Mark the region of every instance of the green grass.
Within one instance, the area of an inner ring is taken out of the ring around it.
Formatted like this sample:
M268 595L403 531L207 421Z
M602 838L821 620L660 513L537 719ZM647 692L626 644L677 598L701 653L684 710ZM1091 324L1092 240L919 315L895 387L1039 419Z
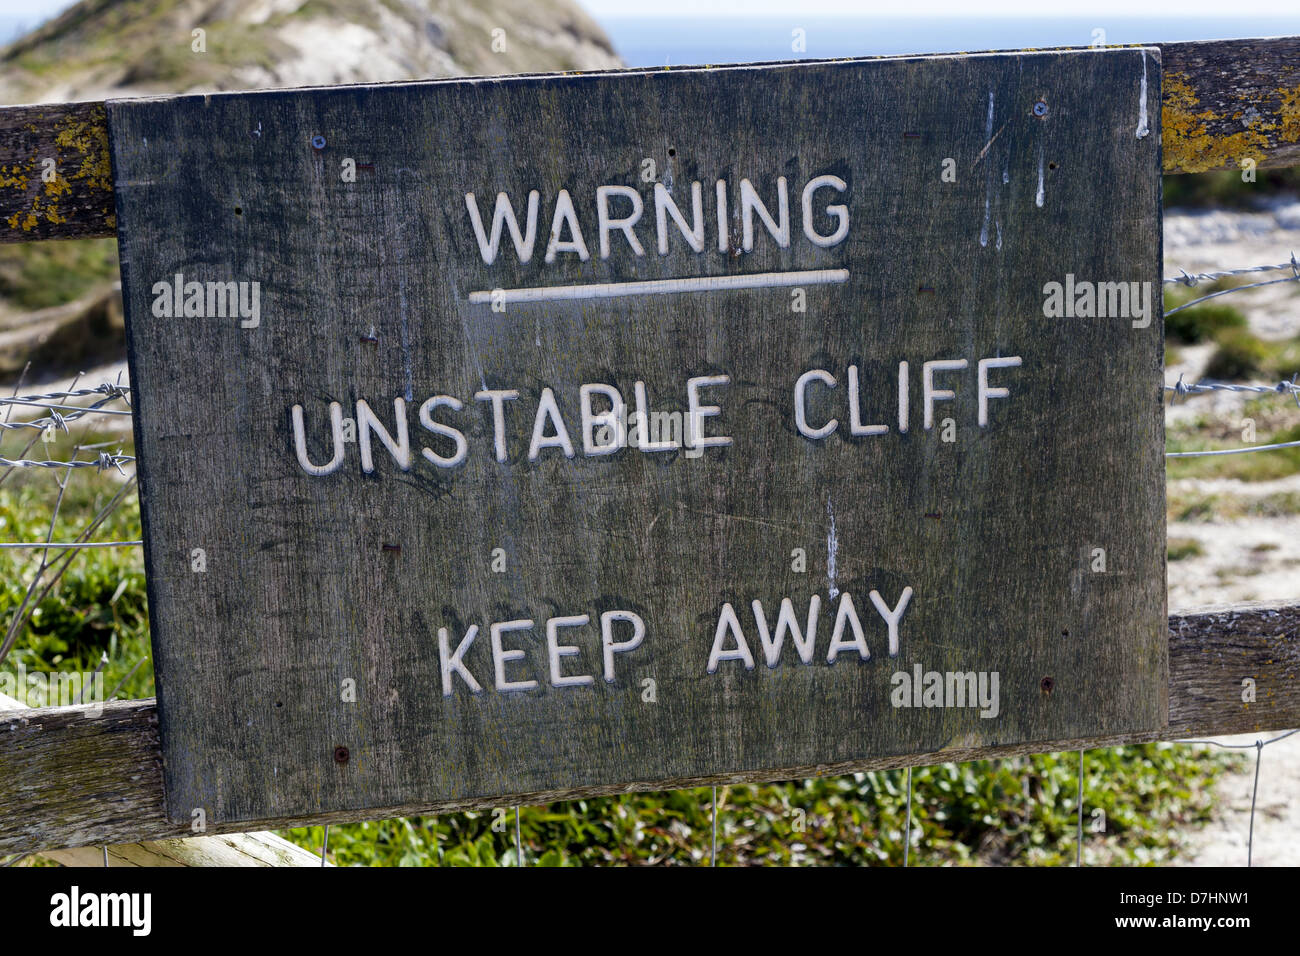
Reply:
M1286 517L1300 513L1300 493L1294 492L1277 492L1248 500L1245 511L1246 516L1270 518Z
M11 308L23 310L34 310L62 304L76 299L103 282L115 280L118 274L118 257L115 239L82 240L21 243L0 246L0 295Z
M1074 862L1078 756L1071 753L918 768L914 772L912 865L1030 864L1065 865ZM905 771L888 771L809 779L790 784L719 787L718 865L901 865L906 814ZM1085 761L1085 861L1097 863L1149 864L1171 859L1185 830L1209 819L1209 788L1222 772L1245 765L1240 755L1194 754L1187 746L1160 744L1089 751ZM711 837L709 788L584 800L523 809L519 820L528 865L708 865ZM330 858L339 865L429 866L514 865L514 809L330 827ZM286 838L319 852L323 830L318 827L284 831Z
M1167 479L1192 478L1230 478L1246 481L1265 481L1285 477L1300 471L1300 447L1228 455L1165 460ZM1168 452L1196 451L1245 447L1238 441L1225 443L1210 440L1195 434L1171 431L1166 436L1166 448ZM1277 444L1300 440L1300 424L1274 432L1270 438L1261 438L1257 444Z
M1217 347L1206 366L1203 374L1204 378L1227 381L1243 381L1262 375L1271 358L1272 352L1268 344L1256 337L1245 329L1230 329L1222 332L1216 337Z
M1282 193L1300 193L1300 167L1272 170L1256 170L1256 181L1252 183L1243 182L1240 170L1163 177L1163 200L1166 208L1175 207L1252 209L1262 199Z
M1212 521L1223 514L1223 507L1219 495L1194 493L1181 493L1170 490L1167 494L1167 519L1170 524L1178 522L1207 522Z
M1204 494L1197 492L1178 492L1170 489L1167 500L1167 519L1170 524L1178 522L1203 523L1216 521L1223 523L1242 518L1280 518L1300 514L1300 492L1275 492L1263 495Z
M0 667L13 674L20 665L28 672L94 672L105 655L109 658L102 671L106 695L136 667L117 695L124 699L152 696L153 686L143 563L140 548L84 550L73 558L61 580L33 609L29 623ZM50 472L10 478L0 488L0 540L11 542L44 540L50 529L54 483ZM51 540L71 541L94 515L122 487L116 482L84 470L71 478ZM0 620L7 629L41 560L41 551L0 550ZM139 503L132 492L93 535L96 540L132 540L140 537Z
M1167 557L1169 561L1178 561L1193 557L1201 556L1206 553L1200 541L1194 538L1178 537L1169 537L1167 544Z
M1240 381L1264 379L1273 383L1282 379L1288 379L1300 369L1300 339L1278 342L1261 340L1244 328L1226 328L1215 334L1217 346L1204 371L1203 378L1225 381Z
M1165 316L1165 334L1168 341L1179 344L1195 344L1216 337L1227 329L1245 329L1247 322L1245 316L1238 310L1230 305L1211 300ZM1211 286L1194 290L1175 289L1165 293L1165 309L1170 309L1216 289Z
M1170 310L1183 306L1194 299L1216 292L1238 287L1249 281L1247 277L1225 277L1193 288L1174 286L1164 292L1166 349L1165 364L1170 366L1177 357L1177 346L1213 341L1217 346L1203 374L1203 378L1227 381L1241 381L1262 376L1274 380L1289 377L1300 369L1300 339L1277 342L1261 340L1250 332L1245 314L1220 298L1202 302L1170 314Z

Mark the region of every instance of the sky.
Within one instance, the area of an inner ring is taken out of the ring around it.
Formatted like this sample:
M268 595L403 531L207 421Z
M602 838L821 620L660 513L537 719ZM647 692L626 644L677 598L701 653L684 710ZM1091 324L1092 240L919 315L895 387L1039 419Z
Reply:
M1234 6L1224 0L905 0L721 0L657 0L650 4L632 0L574 0L605 26L629 64L700 61L700 57L729 61L779 58L778 54L754 46L725 52L706 45L691 49L691 36L678 32L671 38L643 36L633 24L650 20L667 24L700 18L712 20L714 46L727 39L717 25L733 19L753 32L774 21L796 26L848 20L858 21L860 34L874 20L933 18L950 21L950 31L976 19L996 24L998 18L1011 18L1033 33L1002 44L984 39L984 45L1067 44L1071 41L1050 25L1075 20L1073 37L1080 22L1112 31L1116 41L1157 39L1158 32L1167 40L1237 36L1261 36L1300 32L1286 23L1263 23L1264 18L1298 17L1300 0L1249 0ZM71 6L77 0L0 0L0 47ZM923 52L921 46L865 48L863 35L858 35L843 49L819 54ZM1145 19L1149 23L1131 37L1120 38L1123 20L1135 25ZM952 37L934 37L925 50L948 48ZM1161 30L1160 21L1181 26L1184 30Z
M1232 5L1220 0L1049 0L977 0L909 0L903 5L894 0L745 0L657 0L652 6L623 0L578 0L597 20L614 17L635 18L664 17L773 17L784 18L930 16L974 18L1006 16L1034 19L1061 17L1231 17L1238 20L1274 16L1295 16L1300 5L1296 0L1250 0L1249 4Z
M0 0L0 14L16 17L25 20L37 21L45 19L70 5L73 0Z
M1204 17L1231 16L1241 18L1296 15L1298 0L1252 0L1244 5L1225 4L1222 0L1049 0L978 0L910 0L901 6L896 0L745 0L657 0L652 5L626 0L577 0L598 19L614 17L807 17L853 17L903 15L910 17L937 16L1010 16L1041 19L1047 17ZM71 5L74 0L0 0L0 14L38 22Z

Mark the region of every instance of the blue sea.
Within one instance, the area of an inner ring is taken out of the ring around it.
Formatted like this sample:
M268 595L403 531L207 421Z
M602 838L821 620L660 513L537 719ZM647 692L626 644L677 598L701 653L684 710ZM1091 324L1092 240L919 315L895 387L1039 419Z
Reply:
M621 57L631 66L691 65L855 56L964 52L1061 46L1087 46L1095 41L1106 43L1164 42L1290 35L1300 34L1300 16L1280 18L1237 16L1230 18L876 18L807 18L794 15L785 18L735 19L604 18L600 21ZM795 30L802 30L803 50L797 49Z

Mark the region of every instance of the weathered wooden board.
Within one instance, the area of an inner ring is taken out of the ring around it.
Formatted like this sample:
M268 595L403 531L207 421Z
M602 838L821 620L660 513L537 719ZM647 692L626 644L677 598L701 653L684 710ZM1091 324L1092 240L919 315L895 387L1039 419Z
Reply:
M28 711L0 718L0 853L29 852L72 845L113 844L192 835L192 821L168 822L164 806L161 751L154 700ZM1300 604L1254 604L1177 612L1169 617L1169 726L1160 731L918 753L775 771L722 774L670 782L680 786L757 782L791 776L857 772L981 759L1000 759L1028 753L1084 749L1228 733L1262 733L1300 726ZM489 801L470 799L432 804L422 802L360 811L316 811L307 816L254 821L258 827L281 827L433 813L491 805ZM618 792L619 786L570 788L527 795L524 803L542 803ZM213 821L208 832L233 833L249 824ZM1242 693L1245 676L1255 681L1255 700Z
M105 110L103 102L0 107L0 243L54 238L67 239L114 235L115 221Z
M1300 86L1292 82L1300 37L1278 37L1147 44L1160 49L1166 80L1163 93L1163 168L1166 175L1239 168L1247 158L1261 169L1290 167L1300 161ZM92 173L100 161L107 162L107 128L101 102L0 107L0 186L0 244L42 238L74 238L115 235L115 219L110 199L111 185ZM63 182L52 186L40 177L44 158L58 158L71 145L74 149L71 175L62 174ZM65 198L57 203L48 202L51 191Z
M169 816L226 822L824 766L899 754L1156 731L1167 721L1159 287L1159 59L1156 50L1117 50L494 80L109 102ZM659 452L644 444L595 455L620 430L583 427L582 385L597 416L611 394L668 415L658 442L706 436L717 444ZM1132 310L1104 317L1052 317L1051 284L1134 283ZM984 704L899 695L916 670L981 675ZM821 605L810 647L788 634L769 667L753 601L774 635L783 598L805 632L814 596ZM186 293L188 283L245 283L242 312ZM491 251L493 203L502 190L519 216ZM731 611L755 666L740 658ZM557 415L575 449L560 447Z

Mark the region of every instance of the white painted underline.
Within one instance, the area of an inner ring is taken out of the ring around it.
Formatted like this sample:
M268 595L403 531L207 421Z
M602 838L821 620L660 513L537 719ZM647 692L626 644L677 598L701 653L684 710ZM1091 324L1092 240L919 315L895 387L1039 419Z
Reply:
M744 275L693 277L608 283L478 291L469 293L470 304L491 303L495 292L502 302L530 302L554 300L609 298L636 295L718 291L840 283L848 281L849 271L842 269L759 273Z

